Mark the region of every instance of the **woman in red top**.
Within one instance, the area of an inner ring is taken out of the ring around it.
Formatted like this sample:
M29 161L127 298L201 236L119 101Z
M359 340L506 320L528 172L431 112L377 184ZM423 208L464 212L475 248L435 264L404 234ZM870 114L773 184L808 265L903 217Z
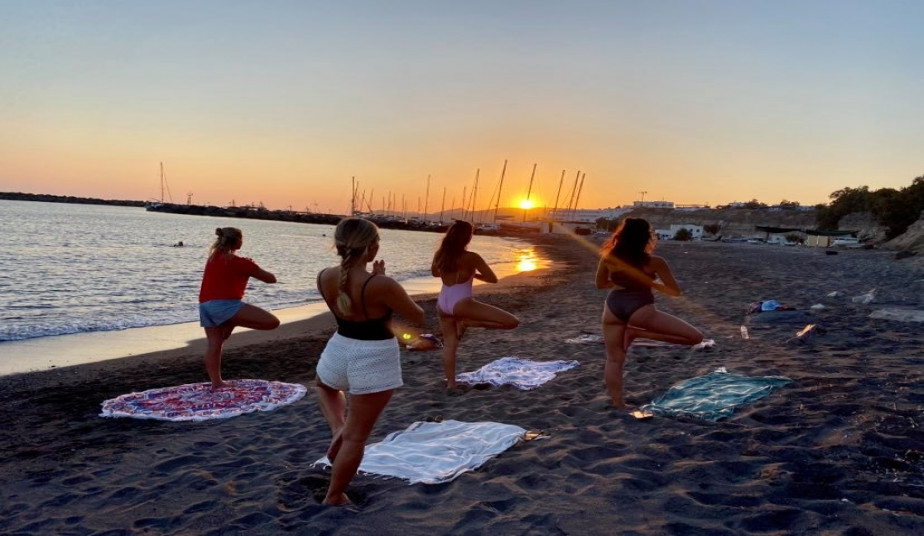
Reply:
M223 345L236 326L262 330L274 330L280 323L276 316L258 307L246 304L242 301L249 278L253 277L267 283L276 283L276 277L271 273L262 269L251 259L237 256L234 252L241 248L243 241L242 233L237 227L216 228L217 239L212 247L205 269L199 296L200 325L206 330L207 348L205 356L205 367L214 389L229 386L221 378L221 360Z

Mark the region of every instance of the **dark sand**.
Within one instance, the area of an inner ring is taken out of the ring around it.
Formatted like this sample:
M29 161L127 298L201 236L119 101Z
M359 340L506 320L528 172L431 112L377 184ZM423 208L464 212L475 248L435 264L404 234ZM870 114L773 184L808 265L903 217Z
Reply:
M671 263L687 294L681 298L658 298L658 307L686 318L717 342L714 348L696 352L682 347L637 347L630 351L626 386L629 403L647 403L675 383L719 368L748 375L784 375L795 381L715 424L691 418L658 417L641 421L610 407L602 381L603 345L567 345L564 339L598 332L605 291L593 289L594 254L570 237L539 239L558 269L518 275L475 291L485 301L514 311L523 323L513 332L470 331L460 352L459 372L473 370L499 357L514 355L542 360L577 359L582 365L532 392L510 388L468 389L454 396L443 393L439 351L404 354L405 387L398 390L373 433L373 441L423 419L492 420L547 433L550 438L518 444L478 469L444 485L409 485L398 480L357 476L349 491L359 508L326 508L317 503L328 483L325 471L308 467L326 451L330 437L311 390L303 400L275 411L195 424L98 417L101 401L124 393L203 380L201 347L1 378L0 534L646 534L924 534L924 356L922 323L868 318L881 307L924 308L924 273L919 265L894 261L888 252L857 250L830 256L819 250L716 243L661 244L658 249ZM240 333L225 358L225 378L261 378L313 385L315 363L333 327L329 317L285 326L272 334ZM813 319L825 331L801 341L789 341L804 324L749 324L750 340L739 335L747 302L770 298L801 309L824 303ZM424 300L430 331L437 331L432 297ZM875 301L863 305L850 299L876 287Z

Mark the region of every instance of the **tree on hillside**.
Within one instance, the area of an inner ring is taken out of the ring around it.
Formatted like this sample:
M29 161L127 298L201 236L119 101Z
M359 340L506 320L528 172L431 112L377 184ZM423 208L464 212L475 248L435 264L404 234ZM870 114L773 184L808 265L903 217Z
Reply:
M863 186L859 188L846 187L829 194L831 201L828 206L818 211L816 218L817 223L820 229L827 230L837 230L840 219L848 214L856 212L866 212L870 210L870 194L867 186Z
M797 209L800 207L800 203L796 201L790 201L783 199L779 204L780 209Z
M816 221L819 228L827 230L837 229L840 219L850 213L869 212L873 214L877 222L886 228L886 238L890 239L901 234L920 217L924 208L924 175L914 179L911 185L898 190L886 187L871 193L867 186L856 188L845 187L830 194L831 202L826 206L819 206L816 212Z
M766 208L767 206L766 204L761 202L756 199L752 199L751 201L744 203L744 208L751 209L755 209Z
M886 189L875 192L872 204L874 213L879 223L887 228L887 238L891 239L905 232L908 227L920 218L924 209L924 176L915 179L911 185L900 190Z

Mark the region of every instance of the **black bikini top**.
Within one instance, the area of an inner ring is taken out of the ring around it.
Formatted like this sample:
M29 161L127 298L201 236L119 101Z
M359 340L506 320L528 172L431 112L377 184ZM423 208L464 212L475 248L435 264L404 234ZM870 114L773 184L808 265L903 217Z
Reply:
M335 313L333 314L338 325L338 335L358 340L386 340L395 337L390 327L393 311L389 310L383 317L375 319L369 319L365 302L365 292L367 284L378 274L374 274L365 280L361 289L360 298L363 314L367 320L359 321L353 321L342 318ZM320 283L321 271L317 277L317 285L320 295L326 300Z

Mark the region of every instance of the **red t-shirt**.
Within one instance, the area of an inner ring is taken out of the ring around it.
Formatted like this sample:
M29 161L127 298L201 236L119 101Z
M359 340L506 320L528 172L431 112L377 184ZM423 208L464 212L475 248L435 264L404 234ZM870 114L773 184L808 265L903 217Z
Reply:
M242 299L249 279L261 268L251 259L232 255L225 255L217 253L209 258L205 268L199 296L199 304L212 300L221 299Z

